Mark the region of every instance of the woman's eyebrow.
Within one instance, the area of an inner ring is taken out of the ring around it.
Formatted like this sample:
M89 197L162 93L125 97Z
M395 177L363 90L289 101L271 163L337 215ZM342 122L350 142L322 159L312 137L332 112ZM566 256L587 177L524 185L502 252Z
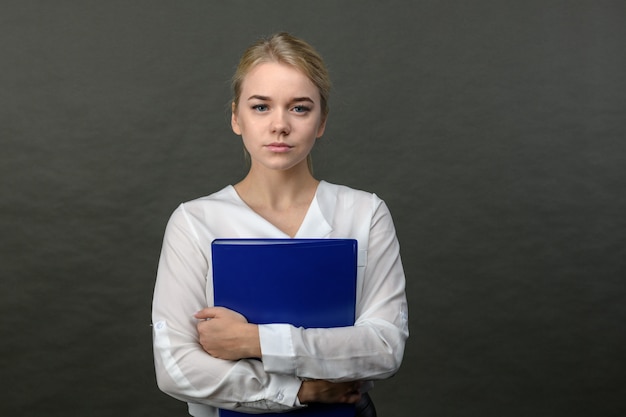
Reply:
M313 104L315 103L314 100L307 96L304 96L300 97L294 97L294 98L289 101L291 102L309 102ZM271 101L271 97L256 94L249 97L248 100L256 100L267 101Z
M249 97L248 100L251 100L255 99L265 101L270 101L270 98L267 96L257 95L253 95Z

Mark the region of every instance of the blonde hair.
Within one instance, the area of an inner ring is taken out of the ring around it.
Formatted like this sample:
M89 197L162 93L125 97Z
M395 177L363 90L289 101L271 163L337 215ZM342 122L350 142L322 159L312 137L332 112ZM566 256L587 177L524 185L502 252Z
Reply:
M234 97L233 102L235 109L238 105L244 78L257 64L268 62L275 62L291 66L305 74L318 89L320 93L322 118L325 120L329 112L328 104L331 85L329 74L322 57L310 44L285 32L281 32L260 40L253 44L243 53L231 82Z

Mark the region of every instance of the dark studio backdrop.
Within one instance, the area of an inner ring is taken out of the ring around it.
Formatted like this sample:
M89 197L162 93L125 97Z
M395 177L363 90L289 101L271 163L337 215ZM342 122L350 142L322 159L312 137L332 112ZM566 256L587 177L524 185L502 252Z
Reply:
M313 157L318 177L374 192L386 200L394 216L407 275L411 333L402 369L394 378L378 383L373 395L381 416L626 416L626 143L626 8L621 1L404 1L229 2L160 1L3 1L0 5L0 377L2 381L1 416L184 416L187 407L157 391L152 365L150 317L151 297L162 237L169 214L180 202L205 195L237 181L246 172L239 139L229 129L229 80L242 49L260 36L284 29L308 40L326 57L334 82L329 126Z

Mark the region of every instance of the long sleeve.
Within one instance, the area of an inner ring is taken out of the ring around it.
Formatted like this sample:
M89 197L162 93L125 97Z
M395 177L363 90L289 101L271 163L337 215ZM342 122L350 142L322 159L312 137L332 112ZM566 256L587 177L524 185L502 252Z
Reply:
M155 365L158 386L161 390L174 397L192 404L203 404L221 408L236 408L240 411L257 413L272 410L279 411L293 408L301 382L294 375L272 374L265 371L261 362L257 360L226 361L214 358L204 351L198 341L194 313L212 303L212 289L206 284L209 271L209 261L206 249L207 238L196 227L182 204L173 214L166 229L158 270L154 294L152 311Z
M366 198L347 204L341 201L333 222L333 237L357 236L365 261L358 271L360 288L357 294L357 318L354 327L326 329L304 329L282 324L263 325L259 327L264 368L268 373L298 376L302 378L324 379L340 381L347 380L383 379L396 373L402 361L405 342L408 336L408 312L405 291L405 278L400 256L399 246L390 212L384 202L374 195L368 194Z

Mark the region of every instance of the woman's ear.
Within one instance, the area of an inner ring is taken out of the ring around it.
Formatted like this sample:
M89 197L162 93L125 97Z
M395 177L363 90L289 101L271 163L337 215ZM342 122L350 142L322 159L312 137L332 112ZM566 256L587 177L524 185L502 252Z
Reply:
M322 137L324 133L326 125L326 120L327 122L328 115L324 116L323 117L323 118L317 131L316 139L318 139Z
M235 102L232 103L231 112L231 127L233 131L236 135L241 135L241 130L238 122L237 113L237 107L235 103Z

